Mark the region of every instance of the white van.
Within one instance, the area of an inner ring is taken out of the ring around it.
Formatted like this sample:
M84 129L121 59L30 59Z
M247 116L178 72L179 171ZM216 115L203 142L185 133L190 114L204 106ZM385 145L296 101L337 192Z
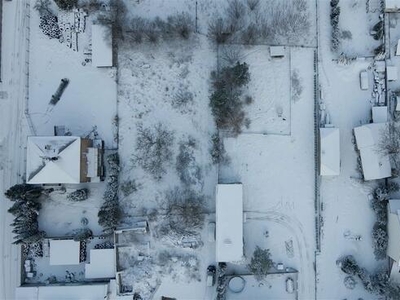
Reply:
M360 73L360 88L363 90L368 90L369 86L368 78L368 74L366 70L362 70Z

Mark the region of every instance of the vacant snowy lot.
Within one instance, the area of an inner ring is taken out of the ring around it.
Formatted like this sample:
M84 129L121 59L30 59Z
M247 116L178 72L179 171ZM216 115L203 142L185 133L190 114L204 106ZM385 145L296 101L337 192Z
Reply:
M252 134L244 134L236 138L229 138L225 140L225 146L228 154L231 159L231 164L219 170L220 182L242 182L244 191L244 210L250 213L248 218L258 220L258 234L254 232L248 237L250 241L246 247L246 253L252 253L254 245L262 242L256 236L269 229L272 243L264 238L261 246L270 248L273 260L277 262L289 261L290 266L299 271L299 299L311 299L314 294L314 272L313 268L315 244L314 219L314 154L313 111L314 107L313 96L313 50L297 48L292 48L292 63L299 69L299 77L303 87L303 91L298 101L291 103L291 136ZM293 242L293 259L286 260L285 254L282 250L286 241ZM280 235L279 232L286 231L288 233ZM278 227L275 232L273 227Z
M339 66L332 59L333 57L329 49L330 45L330 37L326 35L331 31L328 16L329 3L322 2L320 8L321 36L320 34L321 50L320 79L326 111L330 116L331 123L340 129L341 172L340 176L321 179L321 199L323 224L321 240L321 253L317 257L317 278L318 286L317 297L321 299L333 298L338 299L371 299L371 295L366 292L359 281L354 290L347 289L343 283L345 275L336 264L336 260L344 255L352 254L360 264L371 272L380 266L384 265L386 261L377 262L374 258L371 237L371 230L376 218L370 206L368 195L377 182L365 183L360 180L361 175L357 170L357 157L352 130L359 125L369 123L371 118L372 96L372 74L369 70L373 60L357 61L347 66ZM350 6L345 2L341 2L344 6L342 11L348 22L355 28L364 26L365 22L359 19L365 16L365 2L359 1L355 7ZM366 54L365 50L369 49L374 46L370 37L359 40L358 44L353 40L352 45L364 50L354 50L355 54ZM359 76L361 70L368 70L370 80L369 90L361 91ZM356 241L343 235L346 234L362 236L362 241ZM364 7L360 7L361 3Z
M75 52L64 44L59 42L55 39L50 39L44 35L39 27L40 20L38 12L32 9L30 21L31 32L30 43L30 60L29 67L30 71L29 90L29 111L37 135L53 135L53 125L64 125L75 135L86 135L96 126L100 138L104 140L107 148L116 148L114 137L113 124L116 113L116 93L115 70L109 68L103 69L95 68L89 64L82 66L84 58L82 50L89 43L91 28L91 20L87 20L87 31L79 36L78 45L79 51ZM50 105L51 96L55 93L62 78L68 78L70 81L63 94L60 101L55 105ZM36 0L31 0L32 8Z

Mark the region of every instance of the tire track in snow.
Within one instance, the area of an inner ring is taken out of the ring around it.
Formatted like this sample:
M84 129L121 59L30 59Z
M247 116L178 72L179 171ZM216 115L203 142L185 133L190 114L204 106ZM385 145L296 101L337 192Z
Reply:
M310 268L313 264L310 258L310 253L309 253L311 249L305 237L302 224L296 219L284 214L274 211L268 211L264 212L256 211L246 211L248 220L266 220L271 221L283 226L289 230L294 235L296 243L298 250L300 262L299 266L300 290L302 295L298 298L303 299L310 297L314 298L313 292L314 290L310 283L314 282L313 275L309 272Z

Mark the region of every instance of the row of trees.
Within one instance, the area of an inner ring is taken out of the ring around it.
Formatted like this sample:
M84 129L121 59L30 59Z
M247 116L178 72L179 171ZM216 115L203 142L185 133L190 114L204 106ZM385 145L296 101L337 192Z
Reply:
M210 106L218 128L229 131L236 135L240 133L244 125L249 124L249 120L247 119L243 108L245 103L244 99L242 97L243 87L249 83L250 79L249 66L245 63L241 63L237 62L233 67L227 66L218 72L214 72L211 74L212 86L212 93L210 97Z
M339 21L340 13L339 0L331 0L330 3L331 8L330 17L331 29L332 27L331 34L331 48L333 52L339 51L341 34L339 27Z
M107 186L103 196L104 202L100 209L98 213L98 221L100 225L104 228L103 231L106 234L111 234L118 225L120 221L122 213L120 208L118 195L119 169L120 171L119 161L119 157L117 153L114 153L107 156L108 168L109 175L107 181Z
M228 4L223 16L215 16L209 25L208 32L209 39L218 44L230 43L231 42L252 45L260 42L264 43L283 38L287 41L292 39L296 39L301 36L305 37L309 30L310 26L307 0L296 0L288 2L284 1L279 1L275 2L271 1L249 0L245 1L239 0L228 1Z
M15 239L14 244L29 244L38 242L45 236L45 232L39 230L38 219L39 211L41 208L40 198L44 192L50 192L51 190L45 190L42 188L37 186L24 184L18 184L13 186L4 193L6 197L14 203L7 211L15 217L11 225L14 229L11 231L15 234L14 239Z
M350 276L357 276L360 280L367 291L373 294L388 297L389 299L396 300L400 299L400 286L395 283L390 281L387 270L385 269L380 270L373 274L371 274L364 268L360 267L352 255L347 256L343 257L337 261L337 264L341 269L344 273ZM351 280L347 279L345 284L348 285Z

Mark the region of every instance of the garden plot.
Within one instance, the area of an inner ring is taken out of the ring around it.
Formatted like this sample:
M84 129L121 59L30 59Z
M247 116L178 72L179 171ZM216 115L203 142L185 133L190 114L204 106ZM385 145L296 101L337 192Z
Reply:
M30 20L31 24L29 76L29 99L28 108L33 125L38 135L53 135L53 125L65 125L74 135L86 136L95 126L100 138L105 141L106 148L116 148L114 124L116 113L116 93L115 70L111 68L96 68L89 65L83 66L84 56L82 52L73 52L55 39L50 39L42 33L39 27L39 15L36 11L32 11ZM63 78L69 79L69 83L58 103L54 105L48 104ZM81 45L87 45L90 37L90 25L87 30L78 36Z
M244 48L241 49L241 60L245 62L249 65L250 80L246 92L252 99L252 103L246 107L247 116L250 120L250 124L249 128L244 129L243 133L283 134L290 135L291 113L291 100L290 89L291 85L290 78L290 49L285 47L285 57L281 58L274 58L270 56L270 46L255 46L248 49Z
M379 20L379 2L375 0L364 1L354 0L352 1L340 1L339 5L341 9L339 21L339 28L341 31L341 50L337 52L343 52L349 56L374 56L374 49L378 47L382 42L374 40L370 33L373 27ZM328 18L322 18L328 21ZM327 33L329 31L325 31L323 34Z
M313 111L314 107L313 96L313 49L292 49L292 64L298 66L298 76L303 85L303 90L297 101L292 104L292 111L291 118L292 130L290 136L280 135L242 135L237 138L225 138L225 145L227 152L231 159L230 165L220 168L219 177L221 183L242 182L244 191L244 211L259 213L259 218L266 221L260 223L259 233L267 229L263 228L270 223L290 232L286 239L290 245L290 236L294 237L293 241L294 255L300 258L296 261L282 257L283 262L288 261L294 263L290 266L299 270L299 299L310 299L314 297L314 272L313 268L315 243L314 215L314 144ZM284 241L272 246L268 245L272 253L276 253L282 250ZM253 234L247 238L254 242L247 241L251 244L258 240Z
M209 106L209 74L215 67L216 61L214 53L205 37L199 37L186 42L162 44L158 46L146 45L138 45L135 52L131 52L130 48L121 50L119 57L119 89L118 93L119 101L119 152L121 160L121 172L123 180L121 184L134 180L138 187L133 193L124 193L121 202L127 215L140 215L143 208L151 209L160 207L166 191L182 185L206 196L208 208L213 208L211 200L217 180L215 168L211 162L210 150L211 146L211 134L215 131L214 122ZM146 154L147 150L138 151L138 145L139 127L150 132L161 131L169 132L164 144L170 144L166 156L162 158L163 171L161 175L148 170L153 167L144 166L151 158L142 159ZM182 149L184 153L178 167L177 161Z

